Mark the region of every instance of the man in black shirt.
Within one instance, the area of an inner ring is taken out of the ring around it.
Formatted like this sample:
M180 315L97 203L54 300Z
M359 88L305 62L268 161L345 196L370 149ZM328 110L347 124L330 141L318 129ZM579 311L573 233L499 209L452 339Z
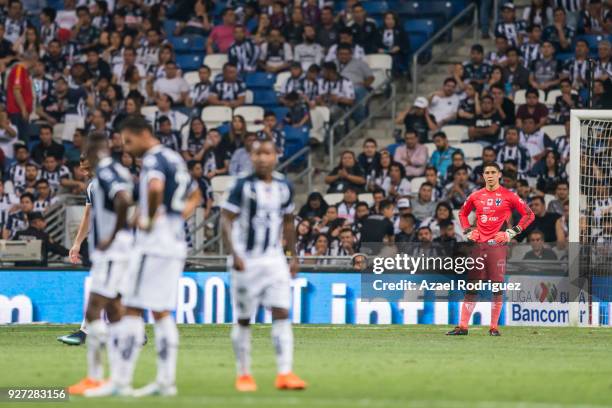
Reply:
M426 143L428 140L428 132L435 130L438 128L435 117L429 113L427 98L421 96L416 98L414 104L398 115L395 122L398 125L403 123L405 127L405 132L412 128L417 134L421 143ZM403 132L401 138L403 140Z
M533 230L529 235L528 239L530 246L531 244L532 249L525 254L523 258L525 260L557 260L557 255L549 248L545 248L544 235L541 231L537 230Z
M492 68L490 64L484 60L484 50L482 44L476 44L471 47L470 57L470 61L463 63L464 70L463 81L473 81L482 86L489 78Z
M63 160L64 151L64 147L60 144L54 141L53 140L53 131L52 127L46 124L40 125L40 142L33 148L31 156L34 161L40 165L42 165L44 158L48 156L54 156L59 161Z
M476 115L475 119L474 126L469 127L468 132L469 139L472 141L486 142L490 144L495 144L498 140L502 121L494 106L493 97L486 95L482 97L481 104L481 114Z
M358 2L352 6L353 18L353 22L349 27L352 32L355 44L360 45L364 50L366 54L372 54L377 52L378 46L378 32L376 24L374 20L368 18L365 10L362 4Z
M556 229L556 222L560 215L558 214L547 212L544 199L540 196L536 196L531 199L530 207L534 213L535 217L534 221L520 234L517 236L517 240L520 242L530 235L532 231L537 230L541 231L544 236L544 242L557 242Z
M24 230L18 231L13 238L13 240L41 240L41 261L16 262L15 266L41 266L46 267L48 263L48 252L64 257L69 255L69 250L60 244L54 242L53 240L45 230L46 226L46 222L42 213L38 212L33 212L28 216L29 226Z
M9 41L4 38L5 30L5 26L3 22L0 22L0 62L6 62L1 60L7 59L7 61L11 57L16 55L12 48L13 44Z
M394 205L391 201L385 200L381 203L382 214L378 214L368 215L365 219L361 221L362 226L361 231L361 243L368 242L374 243L383 242L393 242L394 234L394 227L391 218L393 215Z
M400 218L399 224L400 232L395 235L395 243L404 243L409 242L411 243L416 241L416 233L415 229L416 221L415 217L411 214L402 214Z

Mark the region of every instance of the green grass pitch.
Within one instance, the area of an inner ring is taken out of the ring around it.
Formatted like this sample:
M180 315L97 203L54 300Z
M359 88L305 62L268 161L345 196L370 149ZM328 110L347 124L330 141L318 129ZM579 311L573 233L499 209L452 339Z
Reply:
M448 327L436 326L322 326L304 325L295 327L295 372L309 382L310 388L302 392L277 391L273 387L275 365L268 325L255 325L253 332L253 369L260 391L248 395L235 392L233 386L235 371L228 325L180 326L181 339L178 373L179 396L172 398L148 398L140 400L121 398L94 400L73 397L69 403L35 404L39 407L213 407L492 407L540 408L612 406L612 330L604 328L552 328L502 327L502 338L488 337L486 327L474 327L466 338L443 336ZM0 326L0 387L19 386L68 386L85 375L85 347L69 347L54 340L75 326ZM135 385L140 386L153 379L155 371L155 347L151 340L140 356ZM32 404L18 403L15 407L24 407ZM152 337L152 328L147 326L148 335ZM12 405L0 402L0 408Z

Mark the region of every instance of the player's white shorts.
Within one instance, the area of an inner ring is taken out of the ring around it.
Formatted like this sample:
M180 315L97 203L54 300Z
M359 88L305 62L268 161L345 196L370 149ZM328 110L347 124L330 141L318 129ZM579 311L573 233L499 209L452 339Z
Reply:
M126 306L143 309L147 309L158 312L175 310L177 305L178 287L179 280L183 272L187 250L185 242L174 238L173 234L160 223L154 227L150 234L137 234L136 243L130 255L130 263L122 291L122 303Z
M114 299L120 294L123 283L122 282L126 275L129 263L129 256L130 250L133 244L133 237L131 233L126 231L119 231L109 248L105 251L100 251L96 250L91 254L92 265L90 271L91 283L90 288L90 292L103 296L110 299Z
M246 268L242 271L231 270L231 287L234 315L234 319L249 319L255 315L259 306L262 305L267 308L278 308L289 309L291 300L290 275L288 264L284 256L266 257L251 259L243 259Z

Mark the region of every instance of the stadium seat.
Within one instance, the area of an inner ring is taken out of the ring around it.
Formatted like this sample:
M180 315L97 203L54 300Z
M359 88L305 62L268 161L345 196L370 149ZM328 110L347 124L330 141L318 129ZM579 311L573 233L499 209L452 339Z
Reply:
M275 91L269 90L254 90L254 97L253 101L257 101L257 105L265 107L270 107L278 105L277 95Z
M304 146L308 143L309 135L309 127L303 127L297 128L290 126L285 126L284 128L285 136L287 141L292 140L299 140Z
M414 194L418 193L419 190L422 184L422 183L426 181L426 178L424 177L415 177L410 181L411 185L411 192L416 193Z
M256 133L264 129L264 125L262 124L247 123L247 131L251 133Z
M190 40L190 38L186 36L183 36L179 37L172 37L170 38L170 42L174 48L174 50L178 53L191 53L192 51Z
M427 149L428 153L428 157L431 157L432 153L436 150L435 144L433 143L424 143L424 145ZM456 147L458 146L453 146Z
M587 42L591 51L596 51L600 42L606 40L610 41L610 38L605 38L609 36L593 34L589 35L590 34L583 34L585 35L581 35L577 36L576 40L583 40Z
M243 106L234 108L233 115L242 115L247 123L252 125L262 121L264 116L264 109L259 106Z
M468 158L473 159L479 159L482 155L483 145L476 143L461 143L454 146L455 147L462 150L466 159Z
M286 71L277 74L273 88L276 92L281 92L282 88L284 84L290 76L290 72Z
M554 200L556 199L555 195L549 194L545 194L544 199L546 207L548 208L549 203Z
M441 128L441 131L445 133L447 137L450 144L459 143L463 141L468 139L468 127L463 125L446 125Z
M211 69L210 80L211 82L215 82L214 81L218 76L222 74L222 70L220 69Z
M53 134L52 139L57 142L61 142L63 140L64 130L64 123L58 123L53 126Z
M556 100L556 98L562 94L560 90L558 89L554 89L549 91L546 99L546 103L548 106L552 106L555 104Z
M425 32L429 36L433 35L435 30L434 21L431 19L421 19L417 18L415 19L410 19L405 22L403 26L405 31L410 32Z
M374 81L371 85L373 89L377 89L389 79L392 67L392 57L387 54L368 54L365 61L369 66L373 72L374 77Z
M163 27L167 37L172 37L174 36L174 32L177 22L176 20L166 19L163 22Z
M211 186L213 193L213 198L214 202L219 204L223 201L223 197L226 192L233 182L235 178L234 176L226 175L219 175L211 178Z
M546 134L553 140L559 137L565 136L566 135L565 126L563 125L547 125L542 127L542 131Z
M277 119L277 122L282 123L284 122L286 116L289 111L289 109L285 107L279 106L269 109L274 112Z
M329 108L325 106L317 106L313 109L311 109L311 116L313 111L317 112L317 114L320 114L324 122L324 123L329 124L329 123L331 119L331 114Z
M392 143L394 144L386 145L388 146L384 149L388 151L391 157L393 157L396 149L400 146L400 143ZM429 152L428 155L429 157Z
M250 89L273 89L276 79L276 77L273 73L257 72L246 74L245 78L245 82L246 86Z
M205 123L208 128L214 128L223 123L231 121L232 117L232 109L228 107L224 106L206 106L202 111L201 118Z
M224 64L228 62L228 58L227 54L209 54L211 55L207 55L204 59L204 65L206 65L212 70L217 70L221 71L223 67Z
M146 117L154 117L156 112L159 110L157 106L145 106L141 108L141 114Z
M185 71L197 70L202 64L202 57L201 53L199 54L189 54L177 55L176 60L177 63L182 70Z
M199 76L197 71L191 71L183 74L183 77L187 83L191 86L189 87L196 85L200 80L199 81Z
M370 15L381 15L388 11L389 10L389 6L386 1L366 1L362 3L362 4L366 12Z
M368 206L372 206L374 203L374 199L372 193L362 193L358 195L358 200L364 202L368 204Z
M342 201L344 196L343 193L329 193L324 195L324 199L328 205L334 205Z

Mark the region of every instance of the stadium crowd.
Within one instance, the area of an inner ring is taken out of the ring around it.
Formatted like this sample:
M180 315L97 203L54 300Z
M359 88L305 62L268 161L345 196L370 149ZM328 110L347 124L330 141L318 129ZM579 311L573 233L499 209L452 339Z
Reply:
M365 56L381 52L393 57L393 75L402 75L409 53L407 36L397 15L388 10L375 22L359 1L347 1L339 13L332 2L318 1L259 0L243 2L206 0L165 2L153 0L80 1L0 0L0 103L0 162L3 173L0 206L3 239L15 238L51 206L60 194L85 194L88 176L79 151L89 131L106 132L115 158L137 176L140 163L123 150L117 125L128 115L141 114L150 120L163 144L181 153L202 191L207 216L214 206L210 180L217 175L234 175L251 168L247 153L257 138L270 138L276 143L280 157L288 156L287 135L293 129L310 129L308 144L317 145L324 141L311 112L317 107L329 108L332 123L372 90L374 77ZM569 159L569 134L554 138L544 132L548 124L568 125L569 111L590 102L594 108L607 106L611 88L611 54L612 14L609 2L594 0L587 2L533 0L520 19L513 3L505 3L494 29L496 49L488 54L480 44L474 44L466 63L454 65L439 91L418 98L395 119L402 127L396 145L381 147L374 138L364 141L362 153L343 152L336 168L325 179L331 193L342 193L340 203L326 203L324 195L313 192L299 212L298 233L301 253L348 255L358 252L359 242L464 240L454 214L470 193L483 184L478 169L443 131L446 125L464 125L466 141L482 144L482 161L497 161L504 170L503 184L528 200L537 217L531 229L540 230L546 241L567 241L567 177L565 169ZM238 114L219 126L209 126L202 110L213 105L233 109L263 101L252 83L283 75L284 81L255 124ZM206 65L203 55L222 57L218 69ZM595 77L594 96L588 101L587 78ZM366 107L354 110L352 120L361 121L367 114ZM602 36L595 44L579 37L583 34ZM372 206L360 200L362 193L372 193ZM593 53L596 61L590 72L587 58Z

